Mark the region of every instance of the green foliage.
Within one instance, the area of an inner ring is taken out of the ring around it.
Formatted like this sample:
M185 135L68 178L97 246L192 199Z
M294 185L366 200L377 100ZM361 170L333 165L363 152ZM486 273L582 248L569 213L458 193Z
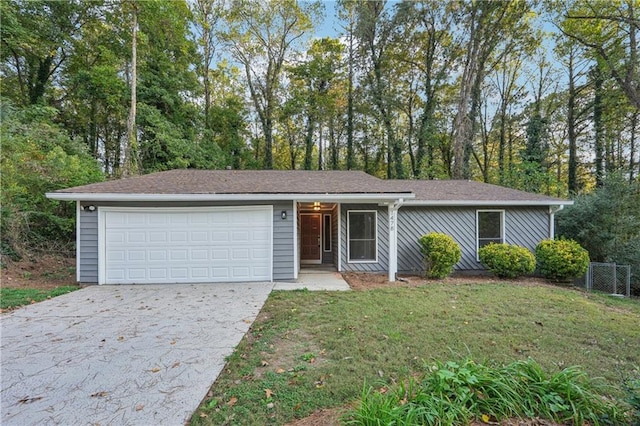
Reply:
M480 262L493 273L502 278L514 278L533 273L535 269L536 263L534 255L526 248L514 245L492 243L480 248L478 252Z
M586 273L590 261L588 252L575 241L562 239L558 240L547 239L540 242L536 247L535 252L539 270L542 275L548 278L562 281L579 277Z
M486 423L516 417L539 417L563 423L568 422L578 425L588 422L594 424L625 422L624 412L613 402L602 398L598 385L576 367L569 367L549 376L534 360L517 361L505 366L487 366L468 359L462 362L437 363L429 368L425 377L421 382L411 377L383 394L370 388L365 390L359 407L351 413L351 420L347 422L354 425L409 424L436 425L465 424L476 418Z
M626 393L626 401L630 406L632 410L631 413L631 422L632 426L640 426L640 378L636 377L636 378L627 379L624 383L624 389Z
M427 277L440 279L446 277L452 273L455 265L461 260L461 250L459 246L452 237L445 234L431 232L419 238L418 242L422 253L425 259L425 267Z
M591 260L597 262L612 262L631 265L632 279L632 286L636 295L640 295L640 181L629 182L621 174L615 174L605 179L603 185L590 194L582 195L576 198L574 205L567 207L557 214L557 231L560 236L573 239L580 243L589 253Z
M62 244L73 241L75 206L70 203L48 200L45 196L46 192L103 180L103 176L98 164L86 151L85 146L70 139L61 128L50 123L57 112L53 108L33 106L22 109L13 109L8 102L3 101L1 130L2 150L0 161L2 172L2 186L0 194L2 222L1 229L4 253L6 249L19 255L24 254L25 250L53 242Z

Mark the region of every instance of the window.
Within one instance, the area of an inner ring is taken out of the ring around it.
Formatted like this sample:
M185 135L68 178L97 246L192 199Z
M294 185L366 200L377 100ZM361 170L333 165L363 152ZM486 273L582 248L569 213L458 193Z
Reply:
M332 245L331 236L332 232L331 225L331 214L325 214L323 218L324 222L323 223L323 248L326 253L332 251Z
M487 210L483 211L479 210L477 213L477 248L480 248L490 243L504 243L504 211L500 210Z
M351 262L377 262L377 213L374 211L348 211L347 229L348 237L348 260Z

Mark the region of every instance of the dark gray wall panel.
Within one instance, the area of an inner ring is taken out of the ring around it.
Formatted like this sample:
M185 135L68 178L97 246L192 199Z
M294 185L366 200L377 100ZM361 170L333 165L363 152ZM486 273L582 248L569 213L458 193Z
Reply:
M424 269L422 258L417 241L420 236L432 232L439 232L452 236L460 246L462 251L461 261L456 266L456 270L476 270L483 269L482 265L476 260L476 208L470 207L405 207L400 208L398 215L398 271L406 273L423 273ZM526 247L533 250L539 241L548 237L549 217L546 207L482 207L481 210L505 210L505 242Z
M80 209L80 215L79 243L80 245L78 250L79 256L78 262L79 268L79 282L84 283L98 283L98 210L91 212ZM83 205L82 201L80 204Z

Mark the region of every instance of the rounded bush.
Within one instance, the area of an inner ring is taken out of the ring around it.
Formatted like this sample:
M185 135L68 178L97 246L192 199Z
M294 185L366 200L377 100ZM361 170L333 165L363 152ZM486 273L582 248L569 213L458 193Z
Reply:
M461 255L461 250L459 246L451 236L445 234L432 232L421 237L418 240L421 251L425 259L426 276L430 278L444 278L451 274L455 265L460 261Z
M588 268L590 260L588 252L575 241L562 239L558 240L547 239L540 242L537 246L535 251L539 272L547 278L563 281L579 277L585 274Z
M482 247L478 251L480 262L490 271L499 277L504 278L516 278L524 275L534 273L536 265L536 260L533 254L526 248L515 245L491 243Z

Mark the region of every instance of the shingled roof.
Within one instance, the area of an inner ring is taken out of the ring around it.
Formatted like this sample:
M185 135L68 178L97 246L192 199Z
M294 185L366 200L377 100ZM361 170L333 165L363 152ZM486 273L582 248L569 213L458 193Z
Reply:
M257 200L261 195L273 200L281 195L286 200L289 195L334 196L371 196L376 199L403 198L409 204L451 205L478 204L518 204L559 205L572 203L565 200L472 181L460 180L383 180L359 171L319 171L237 170L204 170L180 169L97 183L64 189L46 195L52 199L100 199L123 200L148 199L153 196L166 200L199 196L208 199L213 196L222 199L245 195Z
M392 180L388 181L391 185L410 190L415 194L415 199L407 202L417 204L443 204L452 205L457 203L464 204L471 202L484 203L503 202L539 204L570 204L571 202L557 198L513 189L485 183L465 180Z
M235 170L206 170L180 169L154 173L140 176L97 183L60 190L55 193L77 193L82 194L101 193L124 194L367 194L403 192L410 193L409 189L401 190L399 185L395 188L388 185L382 180L361 171L321 171Z

